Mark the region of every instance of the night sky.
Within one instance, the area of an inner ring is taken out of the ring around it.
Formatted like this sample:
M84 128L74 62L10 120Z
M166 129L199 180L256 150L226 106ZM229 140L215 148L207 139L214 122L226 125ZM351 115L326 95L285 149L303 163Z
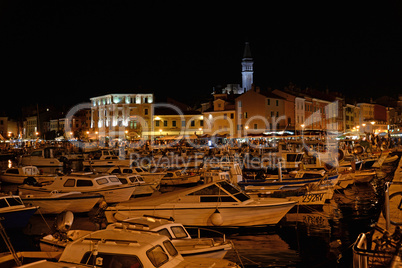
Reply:
M110 93L140 92L155 92L156 101L169 97L188 102L195 102L209 96L213 87L222 84L241 82L241 61L245 41L249 41L254 61L254 83L262 87L281 88L292 82L302 87L310 86L322 90L338 91L351 96L370 96L395 95L402 92L402 6L396 1L300 1L296 4L288 1L219 1L183 1L181 5L168 1L120 1L21 1L14 0L0 2L1 99L0 110L15 113L21 110L21 106L38 103L43 104L71 105L88 101L92 97Z

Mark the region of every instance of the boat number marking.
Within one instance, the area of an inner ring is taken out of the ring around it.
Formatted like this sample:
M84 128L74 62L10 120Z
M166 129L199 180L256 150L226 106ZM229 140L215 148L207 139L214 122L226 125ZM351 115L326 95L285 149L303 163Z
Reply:
M306 215L307 216L303 216L303 222L310 225L323 226L325 225L325 220L324 218L320 216L316 216Z
M304 203L320 201L322 201L324 194L325 193L321 193L319 194L307 194L303 196L302 201Z

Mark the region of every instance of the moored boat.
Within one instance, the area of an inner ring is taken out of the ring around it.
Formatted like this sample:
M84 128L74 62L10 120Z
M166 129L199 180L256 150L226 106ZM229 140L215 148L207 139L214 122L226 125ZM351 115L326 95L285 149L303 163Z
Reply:
M47 174L41 174L39 170L36 166L25 166L21 167L14 167L8 168L1 174L0 175L0 179L2 182L14 184L22 184L26 181L33 180L31 181L36 181L38 183L50 183L54 180L56 176L55 175Z
M223 259L192 257L187 259L181 255L168 237L157 233L126 228L120 229L109 229L92 232L68 244L64 250L58 262L52 262L44 260L25 266L30 268L43 267L88 267L88 264L92 264L96 267L167 267L227 267L239 267L237 264Z
M188 226L250 226L273 225L278 223L283 217L297 202L282 198L269 198L262 200L254 200L244 193L238 188L226 181L218 181L201 185L156 196L139 198L108 207L104 212L108 222L114 222L116 212L127 218L143 216L145 214L166 217L174 217L178 222Z
M0 195L0 217L2 226L7 229L22 228L27 225L29 220L33 214L37 211L38 207L36 206L26 206L18 195Z
M59 176L53 183L43 186L22 185L18 187L23 193L27 194L39 192L47 192L49 193L53 191L64 192L98 193L102 195L107 203L112 203L121 202L129 200L135 189L136 185L123 185L115 175L95 174L84 174L80 175L74 174Z

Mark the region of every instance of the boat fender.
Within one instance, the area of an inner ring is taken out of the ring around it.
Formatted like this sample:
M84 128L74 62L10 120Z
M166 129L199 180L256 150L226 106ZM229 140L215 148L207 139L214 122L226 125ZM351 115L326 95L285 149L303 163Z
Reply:
M217 208L214 213L210 216L210 219L211 223L215 226L221 226L223 223L223 218L221 214Z

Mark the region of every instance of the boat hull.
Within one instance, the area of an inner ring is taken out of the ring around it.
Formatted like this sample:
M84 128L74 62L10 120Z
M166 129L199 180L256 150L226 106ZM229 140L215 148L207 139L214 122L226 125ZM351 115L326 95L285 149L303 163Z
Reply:
M96 204L102 200L103 196L99 194L84 194L78 193L76 194L66 195L58 197L56 196L52 197L51 195L45 196L41 196L29 195L21 196L21 198L25 204L35 206L40 206L36 213L47 214L58 214L64 211L70 211L74 213L82 213L89 212Z
M123 207L125 206L113 207L109 207L105 212L108 222L115 222L115 213L119 213L123 217L129 218L142 216L145 214L166 217L173 217L176 221L188 226L212 226L233 227L250 226L273 225L277 224L296 203L292 201L279 204L263 204L236 206L230 206L211 204L209 205L204 203L196 206L193 203L186 207L185 204L178 204L170 206L168 204L154 207L137 206ZM212 215L215 213L218 208L222 222L214 222Z
M5 229L16 229L23 228L27 225L29 220L34 213L38 210L38 207L34 206L32 207L26 207L17 209L10 211L8 211L0 212L0 218L4 218L1 222L1 223Z

